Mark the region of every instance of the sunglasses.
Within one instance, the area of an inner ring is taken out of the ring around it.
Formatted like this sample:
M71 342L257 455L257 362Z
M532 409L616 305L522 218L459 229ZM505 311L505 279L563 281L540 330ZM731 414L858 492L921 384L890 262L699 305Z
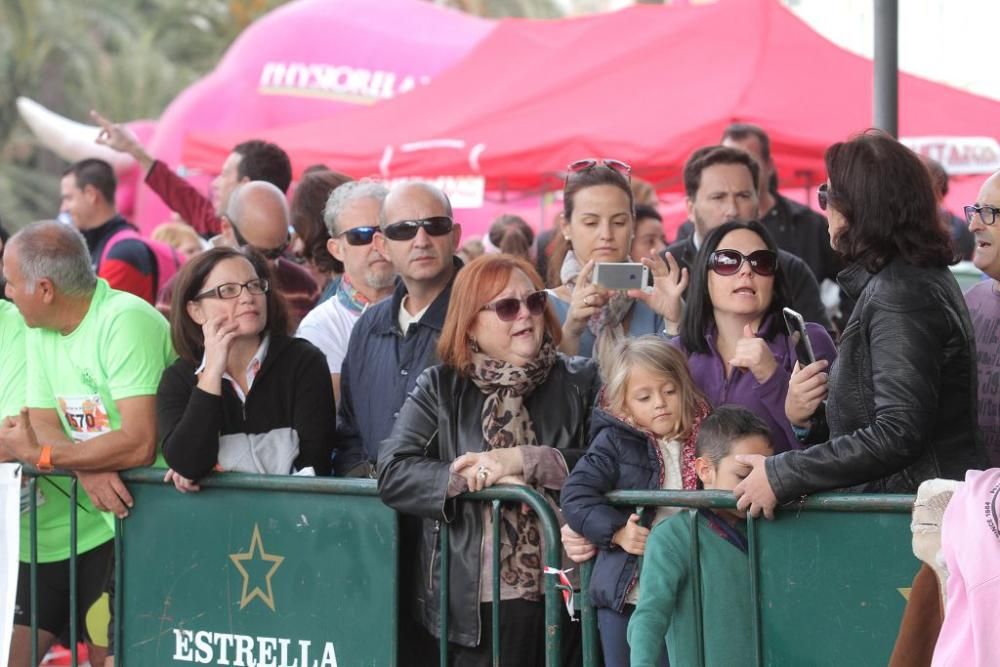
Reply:
M978 215L983 224L990 226L995 224L997 218L1000 213L1000 209L989 205L978 206L974 205L968 205L964 207L966 219L969 224L973 223L975 216Z
M829 203L829 198L832 191L827 183L825 183L820 185L817 191L817 197L819 208L824 211L827 210Z
M541 315L544 311L547 303L547 293L543 291L537 291L530 294L523 300L514 297L501 299L483 306L482 310L493 310L500 320L506 322L514 321L519 315L522 303L526 306L530 315L535 316Z
M263 279L257 278L244 283L224 283L216 287L207 290L195 296L193 300L197 301L204 298L211 297L222 299L234 299L239 297L245 288L251 295L261 295L269 292L269 283L267 279Z
M375 233L379 229L376 227L362 226L340 232L335 238L343 237L350 246L363 246L371 243Z
M749 262L752 272L758 275L769 277L775 275L777 268L777 255L771 250L758 250L751 253L747 256L735 250L725 249L713 252L709 258L709 268L719 276L732 276L739 272L745 262Z
M630 165L622 161L616 159L602 158L585 158L570 163L567 167L567 171L564 185L568 182L570 175L590 170L599 166L605 166L621 174L630 182L632 169Z
M249 248L257 252L270 261L274 261L283 256L291 242L290 236L280 245L274 248L261 248L249 243L241 233L238 226L232 219L227 216L222 216L229 220L237 244L242 248Z
M445 216L434 216L428 218L412 220L405 220L389 224L382 229L382 233L389 239L395 241L406 241L415 238L420 228L424 228L427 234L431 236L443 236L452 231L454 224L452 218Z

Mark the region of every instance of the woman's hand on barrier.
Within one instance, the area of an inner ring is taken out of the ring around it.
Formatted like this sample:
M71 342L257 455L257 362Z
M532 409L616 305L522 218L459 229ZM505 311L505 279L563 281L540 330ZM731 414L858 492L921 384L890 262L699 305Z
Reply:
M460 456L451 463L451 470L465 478L470 491L478 491L498 483L501 479L511 476L521 476L523 472L523 454L519 447L514 447L479 453L467 453Z
M763 384L772 376L777 368L777 363L765 340L756 336L750 325L745 324L743 336L737 342L734 353L729 362L732 367L742 368L750 371L759 384Z
M639 524L640 518L638 514L634 513L629 516L628 520L624 526L614 533L611 541L628 553L637 556L642 556L644 552L647 539L650 532L649 528L644 527Z
M564 333L576 339L580 337L586 328L591 317L600 311L610 298L610 292L592 282L592 275L595 264L594 260L589 260L582 268L576 279L571 298L569 309L563 327Z
M767 519L774 519L774 510L778 503L772 487L767 477L765 465L765 456L755 454L753 455L736 455L736 461L752 468L748 476L734 488L734 494L737 499L737 510L748 512L754 518L758 518L762 512Z
M671 333L677 333L683 309L683 296L689 281L688 269L680 267L671 253L666 253L666 261L654 252L651 257L641 258L642 264L649 268L653 278L653 288L650 292L632 289L626 293L630 297L642 301L654 311L664 318L667 330Z
M182 493L193 492L200 491L200 485L193 481L182 476L172 469L169 469L162 480L166 483L173 483L176 489Z
M596 546L584 537L570 528L568 524L564 524L560 530L562 544L568 558L576 563L581 563L591 559L596 555L597 551Z
M205 351L205 367L203 372L213 378L221 379L226 369L230 347L238 331L238 324L229 320L226 316L218 316L207 321L202 325Z
M785 402L785 414L791 424L805 428L822 401L827 397L828 389L828 374L824 372L829 365L828 361L821 359L802 368L797 361L791 375Z

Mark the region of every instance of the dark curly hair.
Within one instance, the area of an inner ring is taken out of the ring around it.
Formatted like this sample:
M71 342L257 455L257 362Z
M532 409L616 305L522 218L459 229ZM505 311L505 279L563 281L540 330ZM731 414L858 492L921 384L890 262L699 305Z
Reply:
M913 151L879 130L869 130L845 142L836 143L826 151L825 159L829 183L828 204L846 219L846 226L835 242L835 247L848 261L857 262L870 272L876 273L895 258L917 267L946 267L952 262L953 254L949 235L939 222L938 211L934 188L927 168Z

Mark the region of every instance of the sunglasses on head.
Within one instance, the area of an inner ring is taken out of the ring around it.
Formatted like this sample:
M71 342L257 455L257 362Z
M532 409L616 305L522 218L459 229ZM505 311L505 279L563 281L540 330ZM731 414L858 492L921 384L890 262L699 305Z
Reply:
M631 173L632 169L630 165L622 161L616 159L602 158L585 158L573 162L568 165L564 182L564 189L572 175L586 171L599 166L604 166L618 172L631 182Z
M832 191L827 183L825 183L820 185L817 191L817 196L818 204L821 210L826 211L829 204L829 198Z
M544 312L547 301L547 293L543 291L537 291L530 294L522 300L514 297L501 299L483 306L482 310L493 310L501 321L508 322L515 320L519 315L522 303L526 306L530 315L537 316Z
M431 236L443 236L452 231L454 224L452 218L445 216L435 216L422 219L404 220L388 224L382 229L382 233L390 240L397 241L406 241L415 238L420 228L424 228L427 234Z
M349 245L356 246L363 246L371 243L375 233L379 229L376 227L366 226L362 226L340 232L335 238L343 237Z
M749 262L751 270L757 275L769 277L775 275L777 267L777 255L771 250L758 250L744 256L740 251L728 249L714 251L709 258L709 268L719 276L731 276L739 272L745 262Z

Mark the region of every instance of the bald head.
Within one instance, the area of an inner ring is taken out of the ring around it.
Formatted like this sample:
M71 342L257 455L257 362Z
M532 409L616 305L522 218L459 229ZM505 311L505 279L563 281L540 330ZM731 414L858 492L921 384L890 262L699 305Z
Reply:
M981 208L979 212L969 218L969 229L974 235L976 241L972 260L975 266L995 280L1000 280L1000 170L990 176L984 183L979 192L975 205Z
M383 203L380 215L380 222L381 226L404 219L411 219L441 215L453 218L453 210L447 195L436 187L428 183L419 181L413 181L398 184L392 188ZM412 216L405 212L414 210L433 211L425 214Z
M278 187L266 181L252 181L236 187L230 197L225 215L238 231L238 236L242 236L246 243L260 250L267 250L277 248L288 241L290 220L289 208L285 196Z

